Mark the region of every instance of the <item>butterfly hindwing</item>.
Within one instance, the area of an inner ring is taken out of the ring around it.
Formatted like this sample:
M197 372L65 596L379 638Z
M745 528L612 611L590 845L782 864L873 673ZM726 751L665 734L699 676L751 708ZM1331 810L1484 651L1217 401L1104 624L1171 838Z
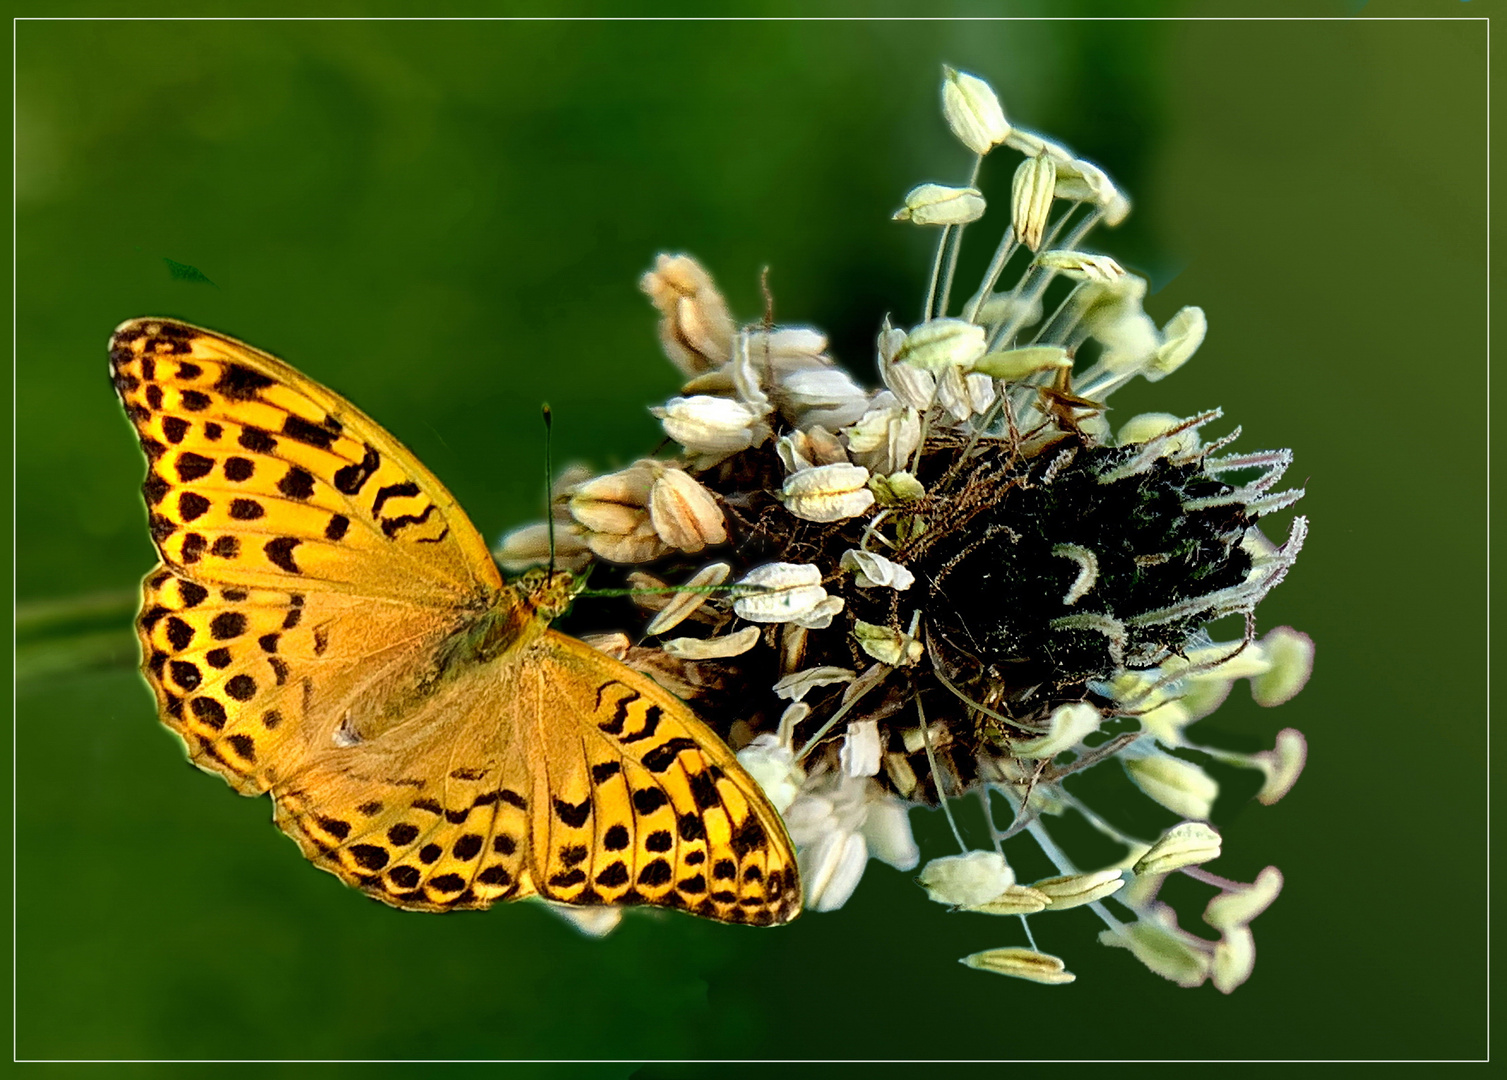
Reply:
M524 673L523 703L535 696L540 717L572 716L577 724L540 723L544 761L535 772L535 879L544 897L566 903L653 904L678 908L721 921L766 924L788 921L801 909L798 876L782 821L758 787L718 738L684 704L650 680L572 638L548 632Z

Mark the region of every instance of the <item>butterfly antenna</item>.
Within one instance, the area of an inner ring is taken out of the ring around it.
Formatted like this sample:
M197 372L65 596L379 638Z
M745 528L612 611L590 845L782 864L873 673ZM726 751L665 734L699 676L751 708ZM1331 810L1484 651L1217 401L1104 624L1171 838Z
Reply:
M545 428L545 477L546 515L549 555L548 572L550 581L554 578L556 552L552 498L552 413L548 403L543 403L542 408L542 416Z

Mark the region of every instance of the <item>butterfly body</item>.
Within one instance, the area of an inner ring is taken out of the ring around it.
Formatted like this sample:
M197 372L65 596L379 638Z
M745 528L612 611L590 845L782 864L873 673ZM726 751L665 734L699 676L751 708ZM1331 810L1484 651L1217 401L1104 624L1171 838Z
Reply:
M221 335L167 319L141 319L120 326L110 344L113 381L149 460L144 495L161 564L145 578L139 627L145 673L166 725L182 738L192 760L247 795L272 794L276 821L316 864L395 907L423 910L474 908L533 895L573 904L654 904L729 922L782 923L800 911L799 874L780 818L728 750L685 705L645 676L548 627L577 591L568 573L536 571L505 584L480 536L443 486L398 441L346 401L275 358Z

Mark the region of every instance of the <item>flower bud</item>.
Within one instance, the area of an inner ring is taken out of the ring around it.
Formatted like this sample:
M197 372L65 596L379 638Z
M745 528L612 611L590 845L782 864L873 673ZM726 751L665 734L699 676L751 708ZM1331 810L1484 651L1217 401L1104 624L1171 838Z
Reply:
M1103 718L1099 710L1084 701L1058 707L1050 716L1048 732L1040 736L1011 743L1011 753L1019 759L1048 760L1080 743L1085 737L1098 729Z
M917 877L917 881L933 901L956 907L987 902L1015 884L1014 873L1002 855L993 851L971 851L961 855L935 858L928 862Z
M986 349L986 333L983 327L958 319L940 318L932 320L913 329L897 353L897 361L927 371L934 371L950 366L968 367L984 356Z
M1031 888L1046 896L1050 910L1064 910L1094 902L1116 892L1125 885L1125 881L1121 871L1112 869L1086 873L1056 877L1032 883Z
M814 522L831 522L856 516L868 510L875 501L873 493L867 487L869 472L861 466L839 463L802 470L787 478L782 488L782 500L789 511L797 517Z
M1310 637L1289 627L1283 626L1270 631L1262 640L1263 651L1271 665L1268 671L1252 679L1252 695L1258 704L1269 707L1279 705L1291 699L1305 686L1312 671L1315 644Z
M1135 415L1120 428L1116 439L1119 445L1148 442L1183 424L1185 419L1170 413L1153 412ZM1201 443L1196 427L1189 427L1169 440L1166 451L1170 454L1196 451Z
M603 938L612 932L620 922L623 914L623 908L615 905L601 905L590 907L578 907L566 904L546 901L546 906L549 911L569 924L584 936L598 939Z
M1170 810L1188 819L1207 820L1218 791L1218 784L1198 766L1160 751L1152 751L1145 757L1121 759L1130 778L1146 795Z
M893 796L881 794L876 784L870 784L867 799L867 812L861 829L871 855L900 870L913 870L919 861L919 850L910 827L907 805Z
M976 154L983 155L1010 136L1011 127L1006 119L996 94L987 82L972 75L944 66L943 103L944 116L954 135Z
M1147 851L1137 860L1132 869L1136 875L1165 874L1182 867L1207 862L1219 856L1221 849L1221 835L1210 826L1200 821L1187 821L1171 828Z
M671 361L688 377L707 372L724 364L730 359L734 325L724 300L707 273L695 260L687 256L662 254L657 257L654 269L642 276L641 287L662 315L659 331L662 343Z
M1202 308L1186 305L1170 319L1162 330L1162 340L1144 374L1148 381L1157 381L1170 374L1189 360L1194 355L1206 336L1207 320Z
M809 910L818 912L835 910L841 907L851 895L860 880L868 859L868 852L865 838L861 833L836 830L823 833L813 844L798 849L798 867L806 892L805 906Z
M970 187L960 188L928 183L919 186L906 193L903 208L893 214L893 220L910 221L919 225L961 225L977 220L986 212L986 202L978 190Z
M839 566L855 572L855 584L860 588L888 587L901 591L909 589L915 580L913 573L905 567L882 555L857 549L848 549L841 557Z
M894 667L914 665L924 653L924 647L919 641L890 628L856 620L852 634L864 652L881 663Z
M1026 158L1017 168L1012 185L1012 218L1016 238L1034 253L1041 247L1044 230L1050 216L1057 179L1057 166L1048 156Z
M875 476L870 478L869 487L874 493L879 504L883 506L893 506L920 499L925 493L925 487L908 471L898 471L885 476Z
M696 553L708 546L725 543L727 539L724 516L716 500L708 490L683 470L673 467L659 467L648 495L648 512L656 532L666 544L683 552Z
M1059 985L1073 982L1076 976L1066 971L1064 962L1059 958L1022 947L1010 947L988 950L972 954L959 960L963 965L979 970L987 971L1049 985Z

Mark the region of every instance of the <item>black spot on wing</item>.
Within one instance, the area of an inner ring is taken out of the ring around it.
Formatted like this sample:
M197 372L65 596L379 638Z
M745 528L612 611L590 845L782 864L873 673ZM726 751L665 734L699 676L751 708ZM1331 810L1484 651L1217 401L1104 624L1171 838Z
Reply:
M591 813L592 802L589 797L579 804L573 805L562 799L556 798L553 803L556 814L565 825L576 828L583 827Z
M642 762L646 768L655 773L664 772L673 765L678 754L687 749L696 749L698 745L695 740L684 736L676 736L668 740L643 757Z
M239 364L231 363L226 365L214 387L216 391L233 400L254 400L260 391L274 384L274 380Z
M328 451L338 435L338 429L333 431L319 425L314 424L296 415L289 414L284 419L281 431L285 435L299 442Z
M376 449L369 444L364 444L364 452L362 461L344 466L336 472L334 480L337 490L347 495L356 495L380 466L381 458Z
M403 515L382 520L381 529L385 536L390 539L394 539L398 531L409 526L422 523L429 518L436 508L430 503L420 515Z
M374 518L378 516L384 503L390 498L409 497L419 494L420 490L415 482L405 481L400 483L386 486L379 488L370 511Z
M297 574L303 573L293 559L293 551L302 542L298 538L280 537L265 543L264 551L270 561L280 568L290 573Z

